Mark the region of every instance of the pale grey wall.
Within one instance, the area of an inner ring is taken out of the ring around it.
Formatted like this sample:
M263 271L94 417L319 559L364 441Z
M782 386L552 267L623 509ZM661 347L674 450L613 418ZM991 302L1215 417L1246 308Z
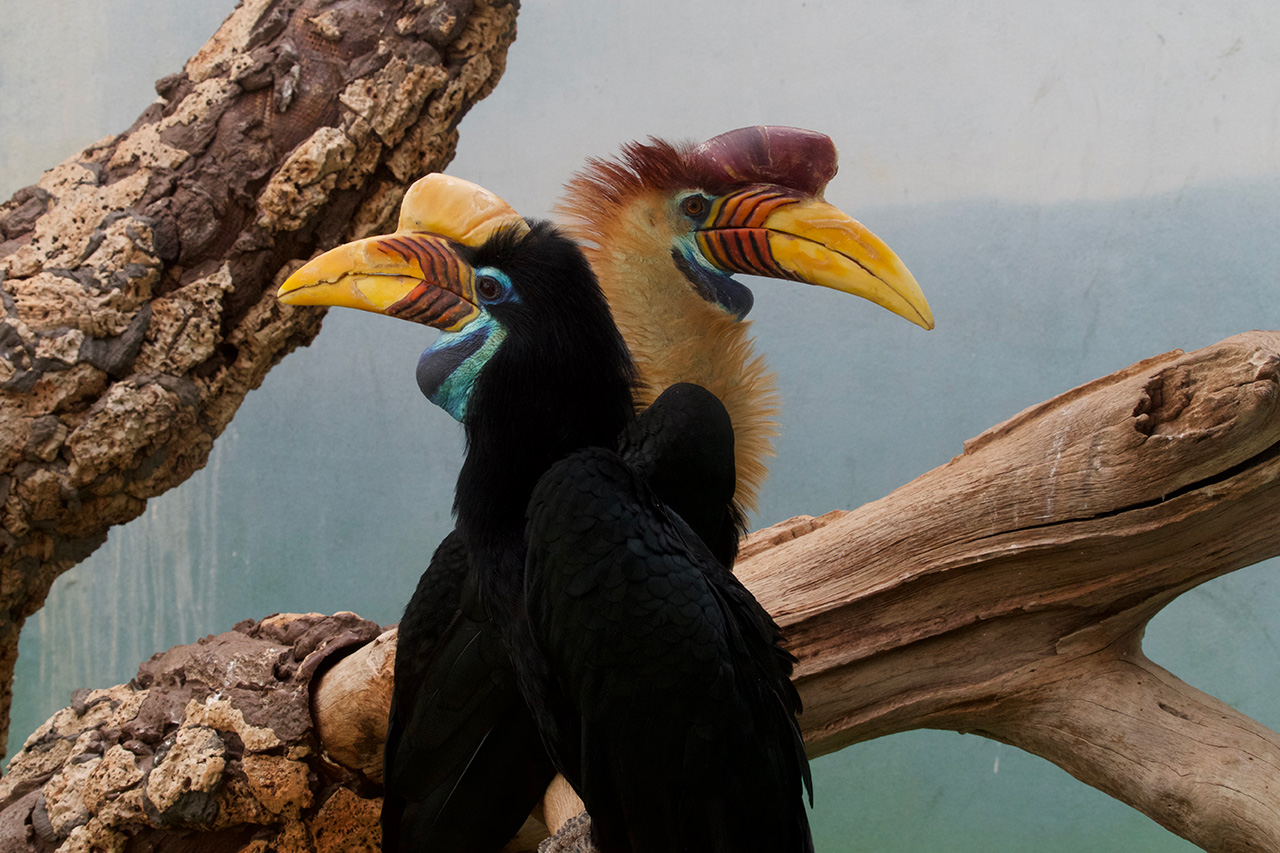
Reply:
M698 139L746 123L792 123L829 132L842 150L842 168L827 195L885 237L911 266L929 296L939 327L928 335L879 309L835 294L758 280L755 332L782 381L784 432L757 523L868 502L959 452L963 440L1028 405L1161 350L1199 347L1248 328L1280 328L1280 8L1271 2L912 2L908 3L526 0L505 80L465 121L454 173L490 186L527 214L546 214L562 181L586 156L612 153L620 141L654 134ZM209 467L120 531L89 561L62 578L23 636L13 737L19 740L79 686L122 682L151 652L278 610L351 610L391 623L434 544L447 528L450 492L461 452L458 428L418 397L411 372L430 333L351 312L333 311L317 344L276 368L217 444ZM815 762L820 851L1179 851L1191 846L1037 758L980 738L929 732L889 737ZM230 9L230 3L64 0L9 8L0 35L0 195L14 190L87 142L126 127L151 98L150 81L176 70ZM1155 621L1146 644L1154 659L1275 728L1280 585L1274 560L1189 593Z

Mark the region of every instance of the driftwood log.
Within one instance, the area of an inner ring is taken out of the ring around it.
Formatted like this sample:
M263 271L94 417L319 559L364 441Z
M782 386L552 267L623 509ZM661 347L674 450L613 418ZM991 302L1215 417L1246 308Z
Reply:
M963 455L859 510L795 519L751 535L736 570L783 626L800 663L796 677L806 705L801 724L814 757L881 735L924 727L982 734L1039 754L1207 850L1280 850L1280 736L1149 662L1140 649L1144 626L1162 607L1193 586L1280 553L1280 332L1251 332L1195 352L1159 355L1031 408L967 443ZM164 698L161 655L144 667L136 684L87 694L30 738L0 785L0 840L42 838L50 849L95 832L142 838L197 836L208 850L258 850L257 839L279 850L357 849L376 842L377 791L396 634L343 614L333 617L278 617L237 631L275 639L271 671L291 682L271 692L206 662L178 702ZM511 850L532 850L546 825L556 829L578 809L554 790ZM298 694L309 698L314 726L297 727ZM274 739L245 740L245 721L275 731ZM175 777L194 780L190 802L172 794ZM277 755L304 763L312 775L300 785L301 769L272 762ZM149 707L171 709L164 723L139 711ZM327 847L341 831L350 847ZM267 710L287 698L289 714ZM296 784L271 781L278 770Z
M0 756L7 730L18 635L24 619L40 608L54 579L104 542L109 527L135 518L149 499L180 483L200 468L244 397L286 353L315 337L323 312L288 310L273 298L278 280L319 249L388 229L406 185L425 172L442 169L456 150L458 120L498 82L515 32L516 0L244 0L182 72L158 81L159 98L126 133L99 141L0 205L0 677Z

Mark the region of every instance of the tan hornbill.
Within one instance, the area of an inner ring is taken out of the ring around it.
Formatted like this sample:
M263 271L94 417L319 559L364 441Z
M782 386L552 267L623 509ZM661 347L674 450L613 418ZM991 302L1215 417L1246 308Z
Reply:
M557 212L584 248L640 372L639 403L646 405L673 383L686 380L706 387L722 400L731 415L737 443L738 506L745 511L754 510L776 427L776 381L754 349L745 318L754 301L751 291L731 275L741 273L818 285L863 297L928 330L935 325L929 306L915 279L892 250L864 226L823 199L826 186L837 172L837 151L831 139L822 133L792 127L754 126L727 132L698 145L678 145L655 139L625 146L618 160L594 160L570 182Z
M573 183L566 207L578 206L577 233L593 243L587 250L642 373L638 396L646 402L671 382L687 378L713 388L729 405L738 437L736 501L747 506L765 469L760 458L767 448L772 384L740 321L750 303L750 293L726 275L731 271L748 271L822 284L866 296L928 328L933 323L916 283L886 247L847 216L821 200L821 190L835 169L834 150L826 136L792 129L750 128L729 133L694 148L656 143L629 146L620 162L596 163ZM402 620L395 695L387 751L387 795L384 816L387 849L496 849L513 833L544 787L550 771L514 690L504 652L466 580L466 560L459 536L451 535L436 553ZM447 224L463 242L478 243L499 224L518 219L512 211L485 217L479 194L445 206L422 206L417 186L406 197L400 231L420 231ZM721 513L719 531L688 519L725 564L731 563L739 516ZM368 292L326 300L376 310L391 309L393 302L366 283ZM427 391L437 379L420 370L419 377Z

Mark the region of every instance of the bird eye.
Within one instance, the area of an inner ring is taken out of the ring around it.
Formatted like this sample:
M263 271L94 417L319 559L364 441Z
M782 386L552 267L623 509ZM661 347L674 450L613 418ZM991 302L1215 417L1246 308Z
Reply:
M685 215L691 217L700 217L705 214L709 206L708 200L703 196L694 194L687 197L680 202L680 211Z
M486 301L496 301L502 294L503 289L501 282L495 277L487 275L482 275L477 277L475 285L476 291L480 298Z

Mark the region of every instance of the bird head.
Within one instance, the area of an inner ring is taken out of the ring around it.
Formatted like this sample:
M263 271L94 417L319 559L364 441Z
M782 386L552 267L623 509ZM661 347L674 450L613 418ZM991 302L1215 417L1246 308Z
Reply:
M675 264L685 288L733 319L744 318L754 302L749 288L732 278L735 272L821 285L865 298L929 330L935 325L929 306L917 282L899 258L868 229L823 198L824 189L837 170L837 152L830 138L817 132L787 127L754 126L727 132L696 146L674 145L657 139L625 146L619 160L594 160L573 180L558 212L570 221L575 233L617 260L625 257L637 268L663 263Z
M351 307L435 327L443 332L420 359L416 377L423 394L464 423L480 376L501 350L509 372L540 370L540 380L552 375L575 395L589 395L599 372L593 365L600 360L625 362L624 373L631 366L592 272L575 244L548 224L525 221L500 198L475 184L442 174L431 174L417 181L406 194L396 232L341 245L311 260L287 279L277 294L283 303ZM509 376L506 381L514 387L530 387L535 377Z

